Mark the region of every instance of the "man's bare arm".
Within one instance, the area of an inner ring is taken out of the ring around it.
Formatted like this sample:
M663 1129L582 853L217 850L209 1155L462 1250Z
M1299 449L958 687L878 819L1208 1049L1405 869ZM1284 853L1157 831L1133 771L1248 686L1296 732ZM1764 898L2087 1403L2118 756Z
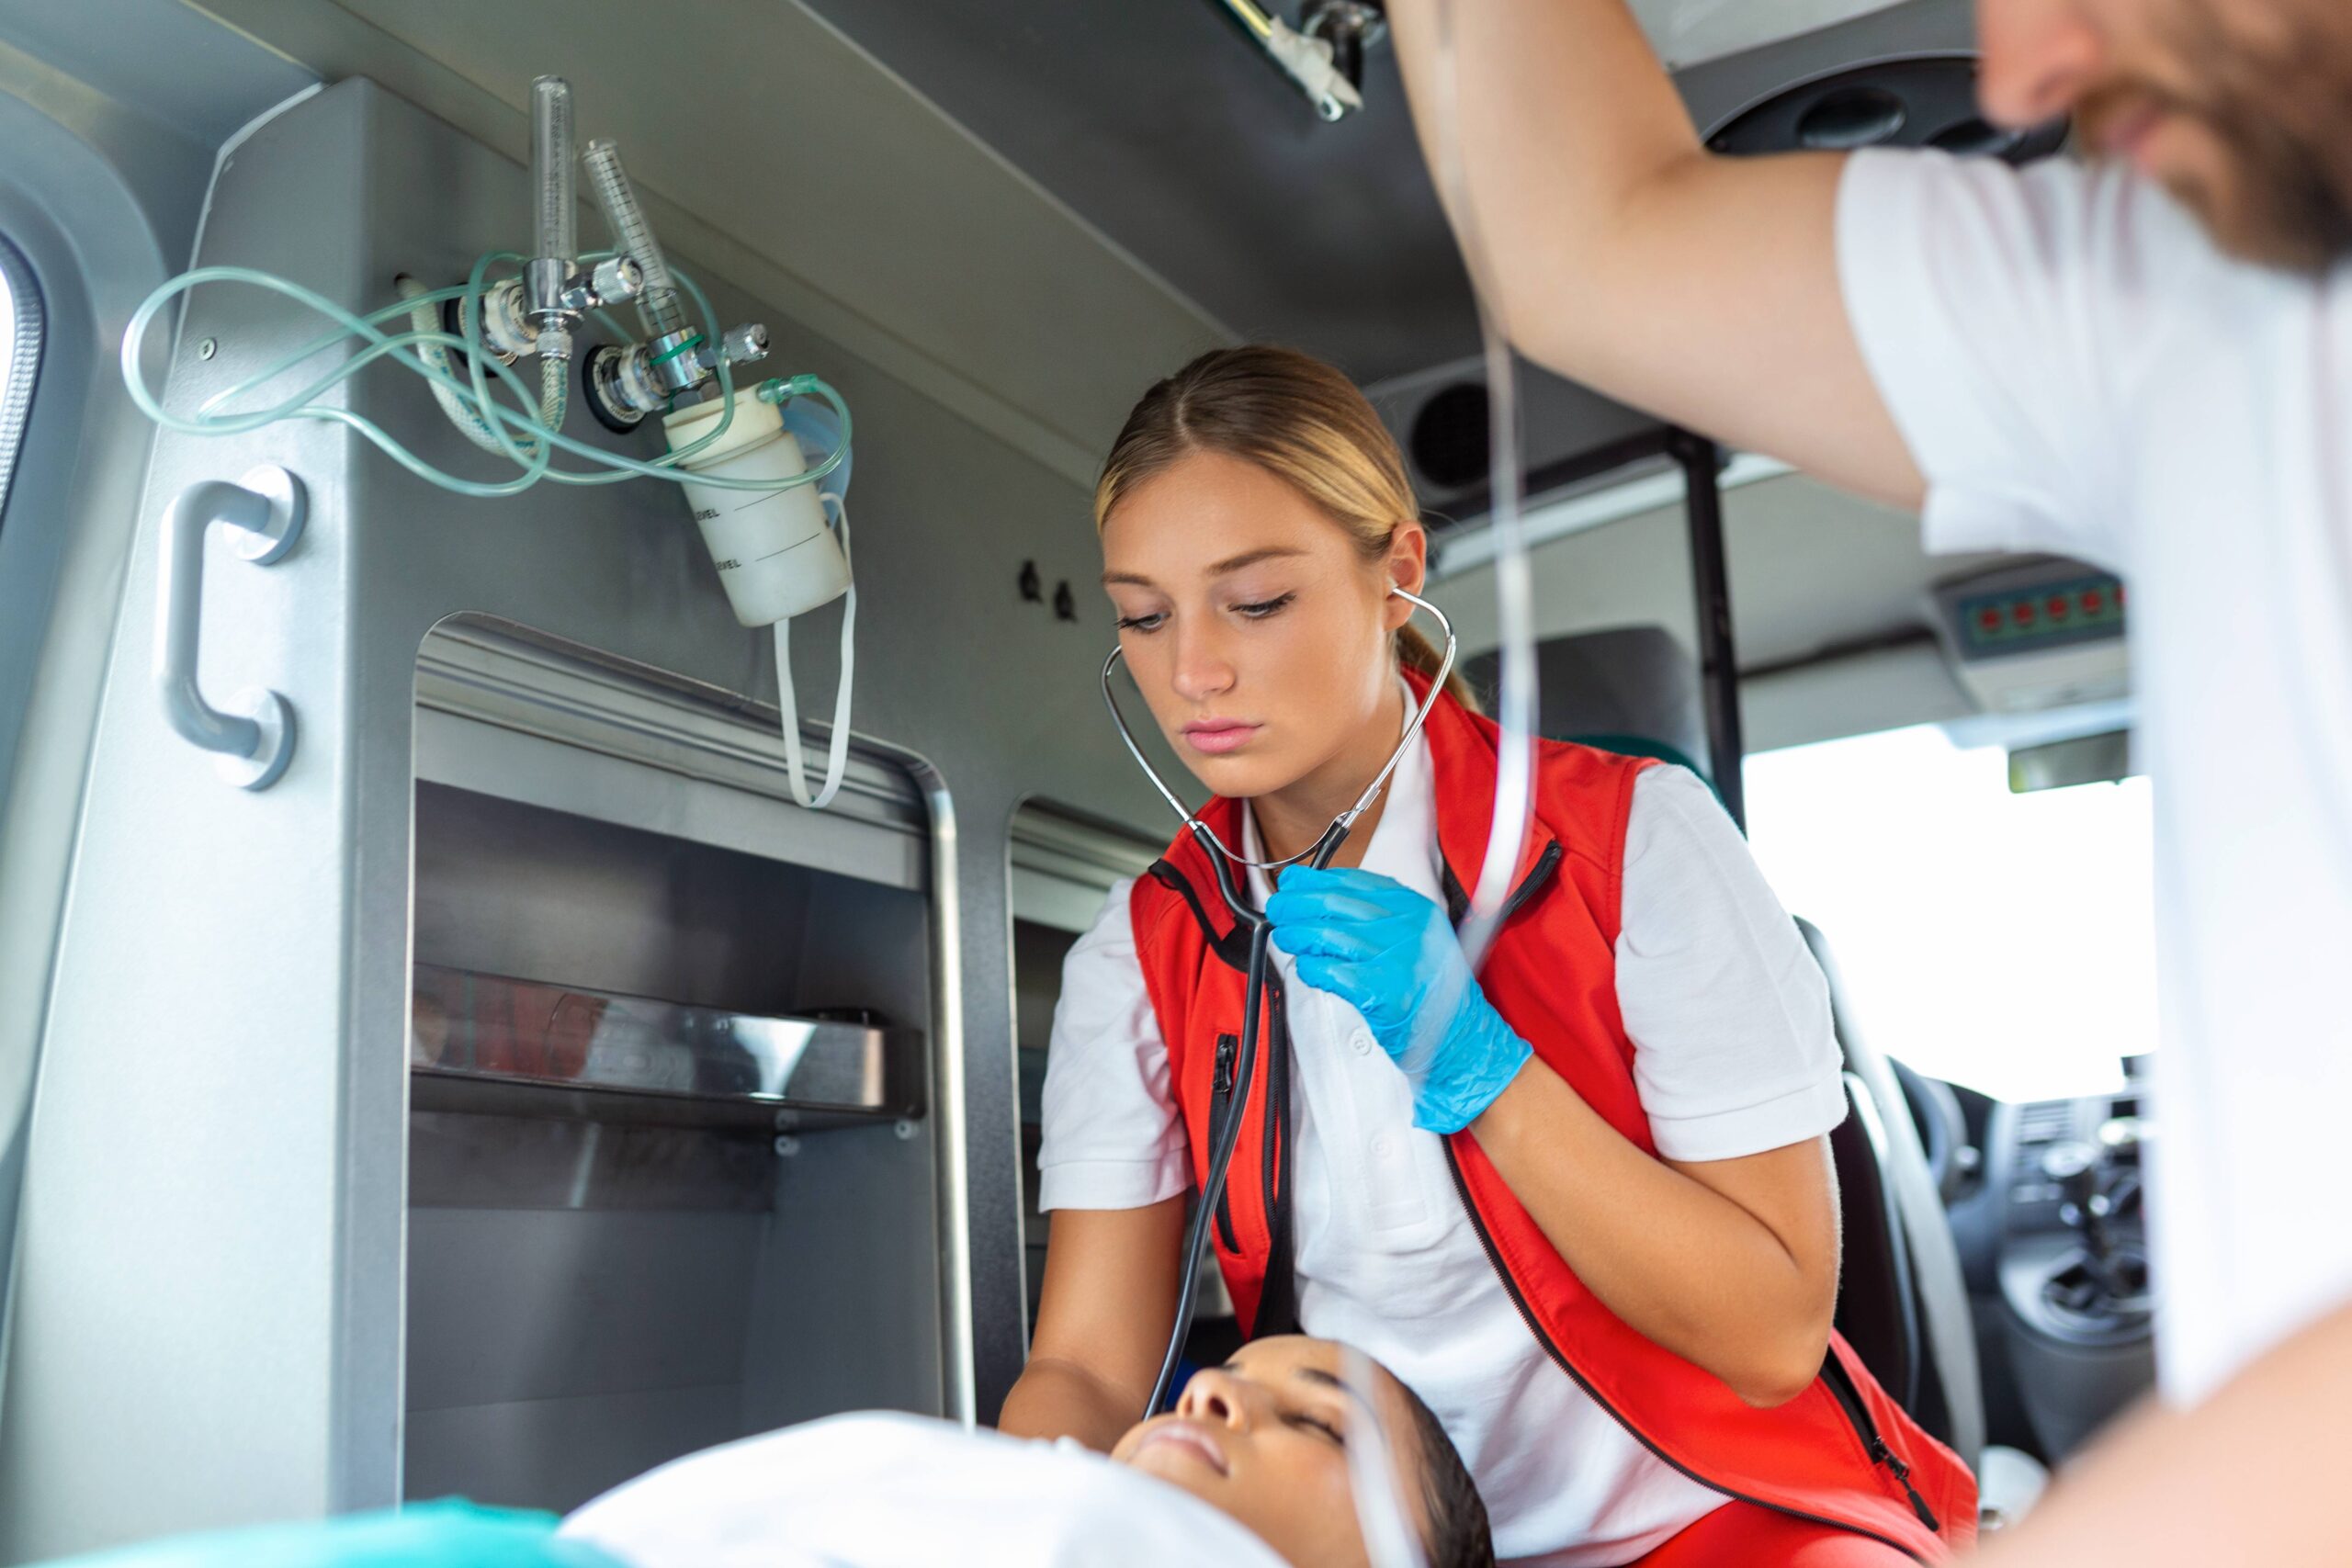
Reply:
M2339 1563L2352 1562L2352 1515L2342 1504L2344 1427L2352 1402L2352 1310L2345 1310L2275 1349L2199 1408L2184 1414L2151 1410L2126 1426L2068 1474L2026 1523L1973 1561L1987 1568L2067 1568L2088 1562L2132 1563L2137 1568L2209 1568L2213 1563Z
M1442 0L1389 0L1388 11L1426 154L1492 307L1521 353L1596 389L1736 446L1778 456L1827 480L1905 507L1918 504L1925 484L1865 366L1846 311L1837 266L1835 226L1843 156L1814 154L1731 160L1709 153L1623 0L1451 0L1453 83L1444 80L1439 43ZM1458 152L1450 154L1439 115L1452 103ZM1448 157L1457 156L1467 190L1450 189Z

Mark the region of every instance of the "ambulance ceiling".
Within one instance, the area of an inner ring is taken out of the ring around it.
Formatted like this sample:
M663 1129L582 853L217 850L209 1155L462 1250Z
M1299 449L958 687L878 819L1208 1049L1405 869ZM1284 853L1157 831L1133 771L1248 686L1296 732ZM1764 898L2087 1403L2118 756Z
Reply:
M1237 335L1284 341L1332 357L1363 383L1387 380L1475 353L1476 321L1466 282L1418 151L1392 52L1380 47L1368 61L1363 111L1327 125L1211 0L808 0L804 2ZM1962 48L1971 35L1971 0L1635 0L1635 7L1708 128L1788 85L1867 62ZM1297 0L1272 6L1295 17Z
M1335 359L1405 421L1419 400L1464 373L1476 347L1472 300L1415 142L1391 53L1371 56L1363 112L1327 126L1210 0L696 0L659 18L631 0L181 0L331 79L363 73L518 158L526 152L527 83L545 70L570 75L582 93L582 126L620 139L656 220L674 246L1085 487L1136 389L1203 345L1245 336L1283 341ZM1867 63L1965 52L1973 35L1971 0L1634 0L1701 125L1712 130L1788 87ZM1770 499L1787 537L1769 556L1819 564L1795 589L1741 566L1743 662L1802 658L1825 637L1917 624L1926 585L1948 570L1918 554L1913 528L1794 478L1736 502L1741 518ZM1642 419L1546 377L1530 377L1528 454L1539 465L1625 433ZM1680 602L1688 577L1669 550L1613 558L1645 530L1632 524L1552 548L1564 565L1599 550L1624 573L1614 589ZM1846 539L1859 530L1877 542L1876 574L1860 583Z
M1898 0L1632 0L1632 7L1667 63L1675 69L1699 64L1807 33L1877 11L1891 9Z

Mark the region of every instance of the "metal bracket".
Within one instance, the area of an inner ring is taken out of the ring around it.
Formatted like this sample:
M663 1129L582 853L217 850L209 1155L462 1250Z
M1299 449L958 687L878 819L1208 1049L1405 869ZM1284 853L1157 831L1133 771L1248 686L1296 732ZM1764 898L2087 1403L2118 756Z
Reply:
M159 579L154 674L167 723L187 740L216 756L216 769L224 781L255 792L269 787L283 774L294 746L293 709L280 694L259 686L241 690L219 709L206 701L198 684L205 539L214 523L236 529L232 547L241 558L262 567L283 558L300 539L307 512L307 494L300 479L275 464L250 468L237 483L211 479L189 485L175 497L165 521Z

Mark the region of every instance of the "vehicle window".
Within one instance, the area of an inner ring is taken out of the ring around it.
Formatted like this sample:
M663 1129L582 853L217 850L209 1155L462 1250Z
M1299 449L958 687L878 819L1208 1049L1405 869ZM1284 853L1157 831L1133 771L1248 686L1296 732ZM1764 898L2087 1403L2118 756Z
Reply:
M0 239L0 525L6 525L6 502L23 434L40 349L41 321L39 299L29 270L17 252L4 239Z
M2153 1050L2155 1027L2151 795L2146 779L2012 795L2006 752L1996 745L1962 750L1933 725L1760 754L1747 759L1746 779L1754 853L1788 908L1823 930L1845 982L1850 1023L1884 1051L1923 1072L2012 1101L2083 1096L2122 1087L2121 1058Z

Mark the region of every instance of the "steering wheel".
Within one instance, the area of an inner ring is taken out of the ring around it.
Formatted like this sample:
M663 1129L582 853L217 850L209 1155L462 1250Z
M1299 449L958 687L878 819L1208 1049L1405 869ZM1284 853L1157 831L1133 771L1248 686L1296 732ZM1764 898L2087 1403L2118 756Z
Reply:
M1948 1202L1955 1196L1962 1176L1958 1152L1966 1144L1966 1120L1957 1097L1947 1084L1923 1077L1899 1059L1888 1058L1919 1133L1929 1171L1940 1197Z

